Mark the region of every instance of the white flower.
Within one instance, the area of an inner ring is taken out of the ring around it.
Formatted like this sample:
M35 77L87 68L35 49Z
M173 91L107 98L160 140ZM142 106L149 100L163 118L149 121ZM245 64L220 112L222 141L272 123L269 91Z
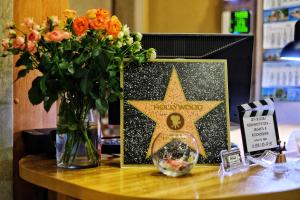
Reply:
M132 50L133 52L137 52L141 50L142 46L141 48L141 43L137 41L136 40L133 44Z
M42 30L42 27L39 25L38 24L34 24L33 26L33 30L40 31Z
M118 35L118 38L121 39L124 37L124 34L121 30Z
M126 41L127 45L131 45L133 43L133 39L134 38L130 37L129 38L128 37Z
M15 28L15 23L13 22L8 22L5 27L7 28L5 29L11 29Z
M129 36L130 32L129 27L126 25L125 24L122 28L122 30L125 36Z
M9 29L8 33L8 37L11 38L16 38L16 34L17 35L15 30L13 29Z
M137 41L141 41L142 39L142 34L138 32L136 32L135 35Z
M109 40L113 40L113 36L112 35L108 35L107 38Z
M156 57L156 50L153 48L149 48L147 51L146 56L149 61L151 61L155 59Z
M121 48L123 44L121 43L123 42L119 41L116 43L116 47L119 48Z
M23 26L27 27L28 29L32 29L33 25L35 24L33 20L33 18L28 18L30 17L24 19L24 23L20 24Z

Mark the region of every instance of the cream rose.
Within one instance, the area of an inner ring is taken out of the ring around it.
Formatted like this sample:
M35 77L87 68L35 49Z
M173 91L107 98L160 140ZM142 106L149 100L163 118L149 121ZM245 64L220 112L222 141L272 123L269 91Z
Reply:
M91 19L97 18L96 17L97 9L91 9L86 12L86 16Z
M32 29L35 23L34 24L33 18L26 18L25 17L24 22L22 25L28 27L26 28Z
M64 16L68 18L75 18L76 14L76 11L74 10L67 9L63 11Z
M8 32L8 37L11 38L15 38L16 36L17 35L15 30L14 29L10 29Z

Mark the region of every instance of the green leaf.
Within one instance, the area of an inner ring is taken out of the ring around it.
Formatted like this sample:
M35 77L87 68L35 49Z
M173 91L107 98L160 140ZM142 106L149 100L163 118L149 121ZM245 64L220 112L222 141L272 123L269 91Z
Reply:
M113 65L108 65L107 70L108 71L114 70L118 68L118 66L116 65L111 64Z
M119 63L123 62L122 61L121 57L114 57L114 61L119 64Z
M115 53L115 50L113 49L107 49L105 50L104 51L104 52L107 57L107 58L112 59Z
M100 79L99 84L99 93L103 95L104 96L105 95L107 83L106 82L104 79Z
M113 57L115 53L115 51L114 50L106 49L104 50L102 50L99 55L95 58L97 63L99 63L99 64L102 69L106 69L109 64L110 64L113 59Z
M97 99L96 102L96 106L97 110L101 113L99 114L105 114L107 112L108 108L108 102L106 100L102 99Z
M140 54L140 55L135 56L134 58L137 63L140 64L144 63L146 61L145 56Z
M63 62L59 63L59 68L62 69L68 69L70 67L70 63L66 62Z
M69 64L68 69L68 71L72 74L74 74L75 73L74 68L72 64Z
M29 91L28 94L30 102L34 105L38 105L39 104L44 100L44 96L40 88L40 81L41 77L37 77L32 83L32 86Z
M58 96L56 95L51 95L50 97L46 97L48 98L44 100L44 109L48 112L53 104L58 98Z
M16 63L16 67L18 67L24 65L26 66L27 65L31 63L32 61L30 59L30 53L26 51L20 56L20 57Z
M117 93L113 93L108 97L108 101L110 102L114 102L118 100L119 98L119 94Z
M53 66L51 65L52 63L49 57L48 53L46 53L42 55L40 59L40 64L39 62L38 68L43 74L47 72L49 68L49 66Z
M92 98L94 100L98 99L99 97L97 92L93 93L95 92L91 91L90 90L89 94Z
M46 83L47 87L47 92L50 93L59 93L62 89L65 84L63 84L63 81L58 79L47 79Z
M60 59L59 59L58 55L54 54L56 55L53 55L52 59L54 63L60 63Z
M17 80L23 77L25 77L28 72L28 70L27 69L23 69L18 72Z
M78 68L80 69L77 69L74 75L74 77L78 78L82 78L83 77L88 73L87 70L83 68Z
M99 55L101 52L102 51L101 46L98 46L94 48L92 54L93 58L94 57L100 56Z
M120 85L119 81L114 78L113 78L111 79L110 80L110 86L113 88L119 88L120 86Z
M87 60L91 57L91 53L89 51L85 51L81 53L74 61L75 64L82 65Z
M72 47L71 42L67 41L66 43L65 41L64 49L65 51L72 50Z
M71 42L72 50L75 50L80 48L81 47L81 43L79 41L73 40Z
M91 80L88 78L88 73L86 73L82 80L81 79L80 86L81 90L85 95L88 94L88 91L91 90L92 86Z
M46 82L47 76L45 75L43 76L42 76L39 83L40 83L40 88L43 94L46 95L47 89Z
M116 77L117 72L115 71L109 71L109 74L111 78Z

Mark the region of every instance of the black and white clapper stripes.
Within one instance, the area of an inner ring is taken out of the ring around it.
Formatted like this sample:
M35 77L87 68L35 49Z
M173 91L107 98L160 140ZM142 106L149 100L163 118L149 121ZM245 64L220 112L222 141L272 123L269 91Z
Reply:
M252 102L251 103L243 104L238 107L239 113L241 115L243 115L239 117L251 117L262 116L273 115L275 111L274 107L274 103L273 99L269 98L266 99Z

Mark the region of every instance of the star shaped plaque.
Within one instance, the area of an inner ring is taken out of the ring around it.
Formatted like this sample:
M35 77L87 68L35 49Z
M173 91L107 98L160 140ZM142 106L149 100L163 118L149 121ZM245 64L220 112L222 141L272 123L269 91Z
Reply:
M135 66L129 66L125 69L122 77L124 90L124 100L122 104L122 125L121 129L122 145L121 150L122 162L122 166L127 166L151 164L151 149L154 139L161 133L171 132L174 133L189 133L193 135L199 146L201 158L199 164L213 164L218 162L217 155L219 156L217 152L228 148L228 118L227 99L226 62L222 61L186 60L181 61L177 60L158 60L155 62L145 64L141 67ZM164 140L156 147L159 149L172 141Z

